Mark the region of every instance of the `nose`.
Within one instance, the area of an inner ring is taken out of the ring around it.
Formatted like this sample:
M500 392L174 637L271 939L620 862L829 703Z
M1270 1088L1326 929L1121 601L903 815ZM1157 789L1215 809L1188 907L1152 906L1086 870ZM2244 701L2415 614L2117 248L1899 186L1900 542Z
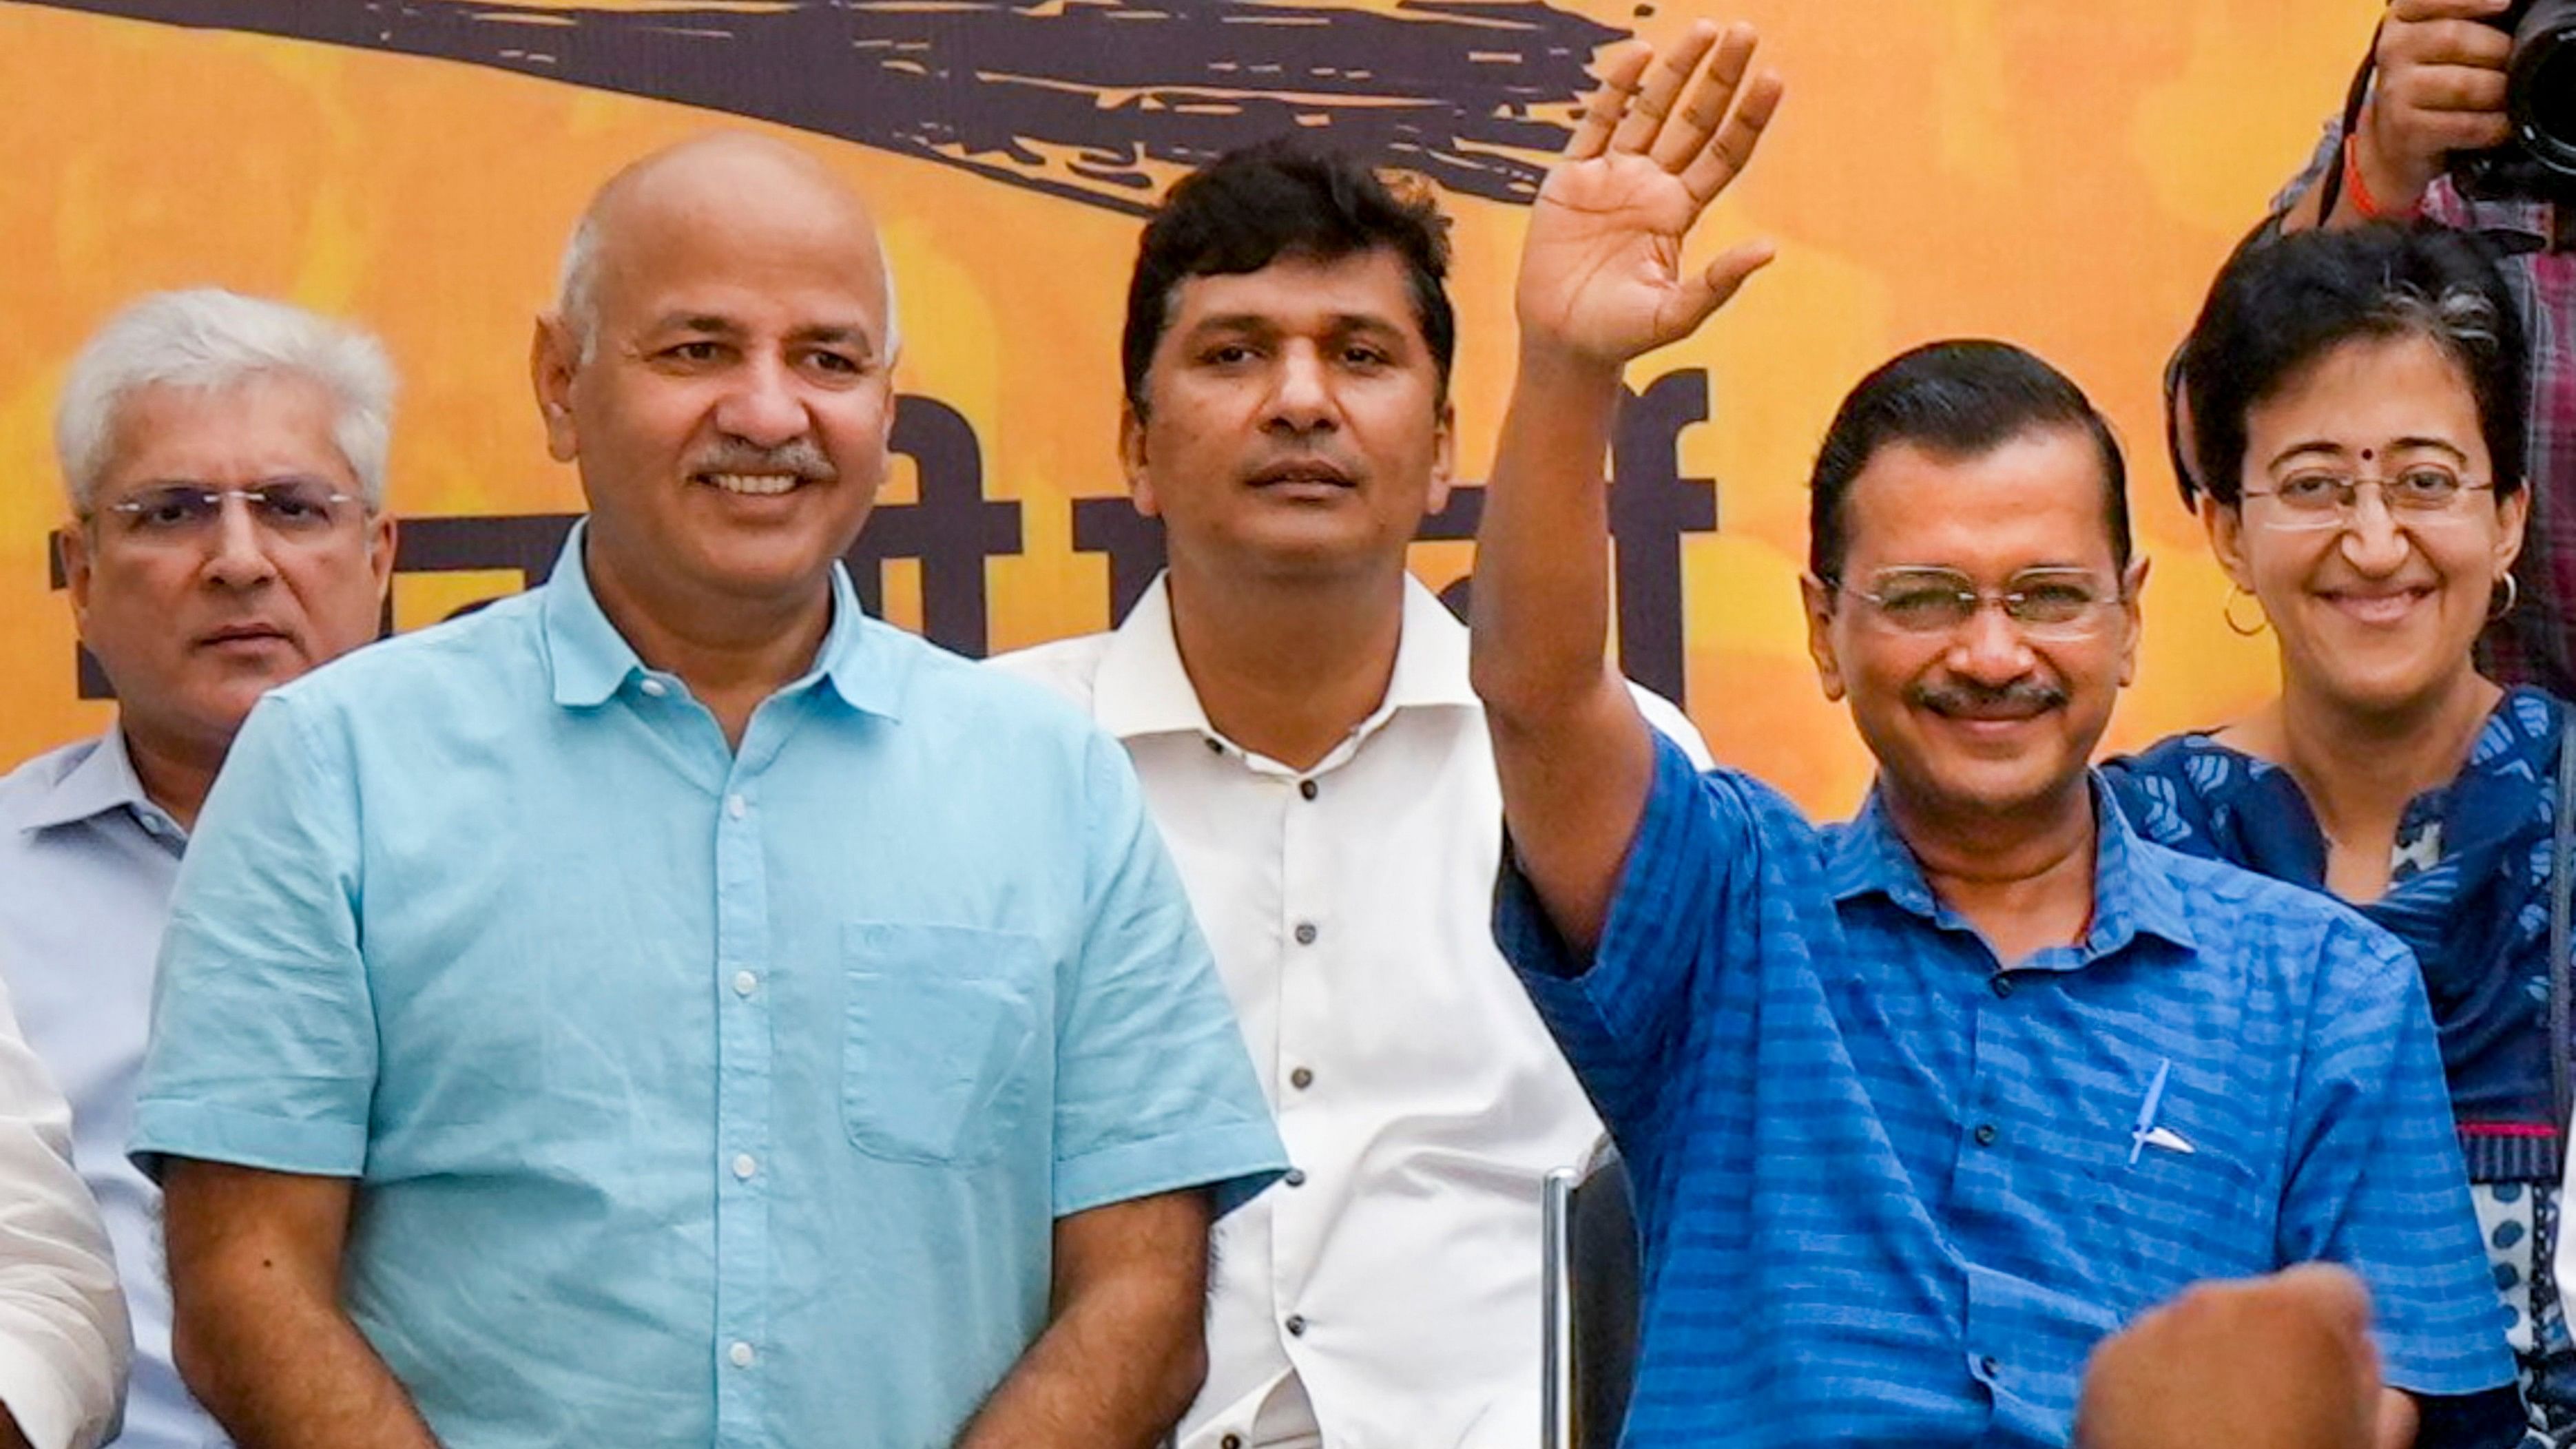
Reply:
M203 572L209 581L219 586L240 589L253 588L276 578L277 569L268 551L271 540L253 516L250 507L241 497L227 497L221 505Z
M799 383L780 359L761 359L740 369L732 386L718 404L714 421L723 432L759 448L776 448L808 434L810 419Z
M2345 558L2356 572L2367 578L2383 578L2395 572L2404 563L2413 544L2391 515L2378 489L2364 489L2355 495L2338 544Z
M1994 602L1985 600L1953 637L1946 662L1952 673L1982 684L2003 685L2027 675L2036 663L2026 638Z
M1335 424L1335 411L1330 378L1325 358L1311 344L1286 347L1276 368L1270 406L1272 426L1300 433L1331 429Z

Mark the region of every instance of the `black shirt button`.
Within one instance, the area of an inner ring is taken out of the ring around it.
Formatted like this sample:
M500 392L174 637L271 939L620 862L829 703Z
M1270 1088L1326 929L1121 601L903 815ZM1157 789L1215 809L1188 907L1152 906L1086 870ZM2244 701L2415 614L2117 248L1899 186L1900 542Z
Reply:
M1996 1141L1999 1133L1992 1123L1980 1124L1974 1130L1973 1137L1978 1146L1991 1146Z
M1319 934L1318 929L1312 922L1301 922L1294 927L1293 936L1296 943L1302 946L1314 944Z

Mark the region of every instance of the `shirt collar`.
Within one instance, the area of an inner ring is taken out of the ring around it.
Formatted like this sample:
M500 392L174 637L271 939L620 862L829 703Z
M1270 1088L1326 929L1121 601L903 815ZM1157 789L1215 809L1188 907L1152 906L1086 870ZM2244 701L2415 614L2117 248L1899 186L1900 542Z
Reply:
M2097 829L2094 909L2087 937L2072 963L2079 966L2121 950L2141 935L2152 936L2189 951L2197 946L2178 888L2169 876L2140 854L2141 842L2098 775L2088 775ZM1965 925L1931 892L1915 856L1899 836L1879 790L1873 789L1862 809L1836 841L1827 863L1828 884L1837 903L1875 892L1901 908L1937 925Z
M134 769L120 727L112 727L92 742L92 747L56 779L22 823L32 831L79 823L124 807L138 813L159 811L147 796Z
M649 672L633 648L604 613L588 583L583 549L587 519L574 524L544 588L541 628L557 704L573 708L598 706ZM907 662L886 637L892 628L866 617L844 565L836 560L831 569L832 622L816 654L815 667L781 693L825 681L850 708L889 719L899 718Z
M1167 574L1158 574L1108 641L1094 684L1094 719L1108 733L1122 740L1163 733L1214 733L1180 658L1173 630ZM1478 702L1468 681L1468 631L1426 587L1408 573L1404 581L1404 603L1398 652L1384 702L1371 718L1379 721L1398 709L1426 707L1475 707Z

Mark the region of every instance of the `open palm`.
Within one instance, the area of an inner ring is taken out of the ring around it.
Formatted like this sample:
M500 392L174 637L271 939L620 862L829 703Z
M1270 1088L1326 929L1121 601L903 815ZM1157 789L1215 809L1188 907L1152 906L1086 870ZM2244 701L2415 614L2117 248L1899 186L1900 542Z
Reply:
M1656 61L1642 49L1620 56L1589 103L1566 153L1542 186L1525 239L1516 303L1525 342L1557 347L1591 358L1620 362L1689 335L1772 255L1766 244L1739 244L1705 267L1685 272L1682 260L1686 236L1703 211L1745 167L1781 96L1781 82L1768 72L1746 79L1755 44L1752 28L1740 24L1722 34L1703 22Z

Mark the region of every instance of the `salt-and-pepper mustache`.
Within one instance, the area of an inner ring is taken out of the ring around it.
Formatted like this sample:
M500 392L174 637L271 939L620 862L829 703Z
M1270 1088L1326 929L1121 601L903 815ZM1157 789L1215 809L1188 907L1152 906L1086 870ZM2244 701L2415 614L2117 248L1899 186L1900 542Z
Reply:
M807 482L829 483L837 479L837 470L827 455L812 440L800 438L772 449L734 442L725 443L692 460L688 472L693 476L712 474L787 474Z

